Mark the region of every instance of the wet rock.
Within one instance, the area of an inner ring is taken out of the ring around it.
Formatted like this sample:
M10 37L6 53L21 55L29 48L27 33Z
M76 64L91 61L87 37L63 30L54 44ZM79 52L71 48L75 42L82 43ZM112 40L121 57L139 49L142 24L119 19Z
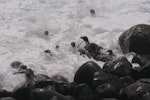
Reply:
M127 60L127 58L123 56L124 57L119 57L119 58L108 62L104 64L103 68L105 72L110 73L116 75L120 77L128 75L132 74L131 73L132 67L131 63Z
M0 100L17 100L11 97L3 97L5 98L0 98Z
M150 78L150 62L141 67L139 71L141 79L142 78Z
M142 24L137 25L133 26L122 34L119 38L119 43L121 48L123 52L123 53L134 52L138 54L150 54L150 25Z
M99 99L102 100L119 100L115 98L101 98L103 99Z
M150 91L145 91L146 92L142 93L141 97L140 95L140 100L150 100Z
M72 96L68 95L69 96L64 96L69 100L74 100L76 99Z
M117 90L121 89L123 86L123 81L118 77L114 75L108 73L96 72L95 73L93 81L93 84L96 89L99 85L101 85L107 83L109 83L113 85Z
M6 97L11 96L11 92L6 91L8 90L0 89L0 99L2 97Z
M76 88L74 92L74 97L78 100L95 100L96 98L95 94L93 92L89 87L87 84L83 83L81 84L79 84Z
M69 94L67 94L73 96L74 94L74 90L75 92L77 85L78 87L78 84L74 82L70 82L72 83L69 83L69 87L68 91L69 89Z
M53 96L50 100L59 100L57 96Z
M99 65L94 62L90 61L87 62L82 65L81 66L77 71L75 74L74 78L74 82L78 83L78 84L82 83L86 83L90 88L93 88L93 82L92 82L94 77L94 73L98 71L103 72L103 71L100 67Z
M103 84L97 87L95 91L96 91L96 95L97 94L99 99L102 98L110 98L117 97L117 93L118 93L117 89L111 84L110 83L107 83Z
M132 63L138 63L141 67L145 65L146 63L147 65L147 60L143 58L139 55L135 55L132 60Z
M32 89L33 88L29 85L31 84L26 83L23 85L21 85L15 88L12 93L12 96L18 100L28 100L29 98L30 93Z
M135 68L132 70L132 75L131 75L134 79L138 80L136 79L145 78L150 78L150 72L149 74L150 70L150 62L148 62L148 63L141 67Z
M141 78L140 73L140 68L133 68L131 72L131 77L135 80L137 80Z
M30 100L70 100L68 99L63 95L54 91L42 89L36 89L32 90L32 91L30 95Z
M55 85L49 85L45 87L43 87L43 89L48 90L56 91Z
M56 76L52 76L52 80L53 79L55 83L55 87L57 92L60 93L64 95L69 95L71 90L69 89L71 88L69 83L67 79L64 77L60 75L54 75Z
M54 75L53 77L52 75L52 80L53 78L54 82L59 83L69 83L67 79L63 76L59 75Z
M144 95L147 95L145 94L150 92L150 79L141 79L139 80L134 83L133 83L125 88L123 91L124 95L127 95L124 97L128 97L125 99L130 100L147 100L145 99L140 99L143 98ZM149 97L148 95L147 97Z
M124 87L125 87L135 82L135 80L130 76L124 76L119 78L124 82Z
M45 87L49 85L54 85L54 81L48 76L44 74L39 74L35 75L35 88L41 88Z

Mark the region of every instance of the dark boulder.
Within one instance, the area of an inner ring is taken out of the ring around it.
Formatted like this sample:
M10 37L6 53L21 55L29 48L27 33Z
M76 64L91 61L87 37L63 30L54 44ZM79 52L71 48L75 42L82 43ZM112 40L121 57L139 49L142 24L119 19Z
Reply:
M146 63L147 65L147 60L139 55L135 55L132 60L132 63L138 63L141 67L145 65Z
M49 85L43 88L43 89L47 90L51 90L56 91L55 85Z
M139 73L141 74L139 74L141 78L150 78L150 62L148 62L148 63L140 68Z
M150 78L150 62L148 62L148 63L141 67L139 67L132 69L132 73L131 75L134 79L138 80L136 79L145 78Z
M127 100L149 100L147 99L140 99L143 98L147 98L148 97L147 93L150 93L150 79L141 79L139 80L134 83L133 83L125 88L123 91L124 96L125 95L127 96L125 96Z
M93 82L92 82L94 77L94 73L98 71L103 72L103 70L101 69L99 65L94 62L90 61L87 62L82 65L81 66L77 71L75 74L74 78L74 82L79 83L77 84L85 83L91 88L93 88Z
M56 76L52 76L52 80L53 79L55 83L55 87L57 92L62 94L65 95L70 95L71 89L70 83L68 81L64 76L58 75L54 75Z
M96 72L95 71L93 82L94 87L97 88L98 86L103 84L108 83L112 84L117 90L120 90L123 86L123 82L119 77L108 73Z
M124 87L125 87L135 82L135 80L130 76L124 76L119 78L124 82Z
M58 75L54 75L53 77L52 75L52 80L53 78L54 82L59 83L68 83L68 81L64 76Z
M103 99L99 99L102 100L119 100L115 98L101 98Z
M69 93L68 95L69 95L73 96L74 94L74 90L75 92L77 85L78 87L78 84L74 82L70 82L72 83L69 83L69 88L67 89Z
M103 98L110 98L117 97L117 93L118 93L117 89L111 84L110 83L107 83L103 84L97 87L95 91L98 96L98 99Z
M31 94L30 95L30 100L70 100L68 99L63 95L54 91L42 89L37 89L39 88L32 90Z
M30 93L32 89L32 88L31 84L26 83L23 85L21 85L15 88L12 93L12 96L18 100L28 100L29 98Z
M74 100L76 99L72 96L69 95L65 96L68 100Z
M94 93L87 84L83 83L81 84L79 84L75 89L74 93L74 97L78 100L95 100L96 98L95 94Z
M44 74L36 74L35 77L35 88L43 88L49 85L54 85L54 81L52 80L53 79L48 76Z
M119 38L119 42L120 46L123 51L123 53L134 52L138 54L150 54L150 25L142 24L137 25L133 26L122 34Z
M9 97L3 97L5 98L0 98L0 100L17 100L15 98Z
M127 60L127 58L123 56L124 57L119 57L118 59L110 61L104 64L103 68L105 72L110 73L116 75L120 77L128 75L132 74L131 73L132 67L131 63Z
M8 90L0 89L0 99L2 97L6 97L11 96L11 92L6 91Z
M135 80L137 80L141 78L140 74L140 70L141 68L140 67L136 67L132 69L131 73L131 77Z

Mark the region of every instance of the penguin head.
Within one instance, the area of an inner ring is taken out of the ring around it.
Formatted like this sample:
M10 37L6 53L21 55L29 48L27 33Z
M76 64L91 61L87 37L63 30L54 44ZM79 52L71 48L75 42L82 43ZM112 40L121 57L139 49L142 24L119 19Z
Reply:
M51 53L51 51L50 50L46 50L43 52L47 53Z
M76 46L75 42L71 42L71 46L74 47Z
M83 39L85 42L89 43L88 37L87 36L83 36L79 38Z
M111 55L113 54L113 51L109 49L109 50L106 51L110 54L108 55Z
M49 35L49 32L47 31L44 32L45 35Z

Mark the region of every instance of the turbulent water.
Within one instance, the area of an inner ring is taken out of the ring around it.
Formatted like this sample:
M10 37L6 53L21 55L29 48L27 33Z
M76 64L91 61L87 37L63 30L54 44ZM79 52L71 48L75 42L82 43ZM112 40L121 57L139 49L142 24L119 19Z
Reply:
M150 0L0 0L0 63L0 87L9 90L11 90L17 86L25 81L24 75L12 75L17 70L10 68L10 63L17 60L22 62L35 71L35 73L39 73L46 74L50 76L57 74L65 76L69 81L73 81L74 74L81 64L85 62L90 60L94 61L95 60L80 56L78 53L73 54L70 50L70 43L73 41L80 43L80 37L85 35L88 36L90 41L96 43L101 46L105 48L114 50L117 55L121 54L117 41L120 34L130 27L137 24L150 24ZM47 55L43 51L48 49L52 51L53 56ZM89 10L94 9L96 13L96 16L91 16ZM49 31L49 35L44 37L44 31ZM60 46L60 49L56 50L55 48L56 44ZM102 67L103 63L98 61L98 64Z

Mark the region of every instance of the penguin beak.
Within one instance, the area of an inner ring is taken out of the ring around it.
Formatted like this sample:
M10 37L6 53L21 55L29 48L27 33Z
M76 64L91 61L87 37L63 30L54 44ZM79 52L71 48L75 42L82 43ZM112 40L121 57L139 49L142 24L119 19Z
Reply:
M83 36L79 37L82 38L83 38Z
M79 38L83 39L88 37L87 36L82 36Z
M27 72L24 71L20 71L13 73L14 74L23 74Z

